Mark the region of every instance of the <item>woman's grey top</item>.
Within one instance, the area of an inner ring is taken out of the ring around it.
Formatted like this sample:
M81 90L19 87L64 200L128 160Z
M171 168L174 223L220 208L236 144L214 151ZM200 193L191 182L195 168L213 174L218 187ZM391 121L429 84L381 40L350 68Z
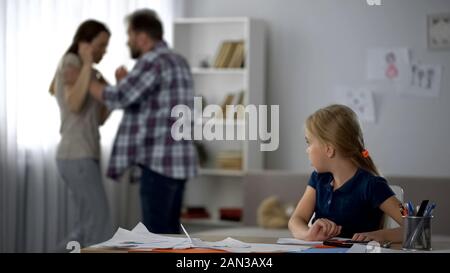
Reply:
M69 159L92 158L99 159L100 155L100 135L99 133L101 104L97 101L88 93L83 103L81 110L77 113L71 112L65 98L64 92L65 78L65 74L68 67L73 66L81 69L82 65L80 58L76 55L72 53L67 53L62 59L58 67L55 77L55 82L56 98L59 106L61 123L60 130L61 140L58 146L57 153L57 158L62 159ZM92 73L93 78L97 73L93 68Z

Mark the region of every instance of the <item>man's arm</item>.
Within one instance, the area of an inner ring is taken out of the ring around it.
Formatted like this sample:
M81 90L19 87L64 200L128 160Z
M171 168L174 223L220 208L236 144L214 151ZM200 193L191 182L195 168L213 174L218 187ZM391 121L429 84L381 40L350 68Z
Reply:
M111 111L108 110L108 109L105 105L101 105L99 112L100 110L100 125L103 125L106 121L110 115Z
M115 86L108 86L98 81L92 81L90 85L90 91L93 97L105 104L110 109L123 109L137 101L149 90L151 90L152 86L159 80L159 69L155 63L145 65L145 70L141 67L134 69Z
M106 84L102 83L97 80L93 80L90 84L89 90L92 96L98 101L103 103L103 93L106 86Z
M107 107L102 103L99 109L100 125L103 125L110 115L111 111L109 111ZM95 71L96 73L96 79L101 83L106 84L104 85L109 85L109 83L107 81L99 71Z

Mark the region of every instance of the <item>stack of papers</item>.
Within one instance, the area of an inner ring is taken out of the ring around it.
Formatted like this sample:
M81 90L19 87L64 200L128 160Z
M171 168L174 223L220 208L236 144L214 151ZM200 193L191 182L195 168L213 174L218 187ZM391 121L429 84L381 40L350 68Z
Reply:
M153 249L154 248L160 248L164 249L173 248L187 248L191 247L191 242L186 238L164 236L156 234L149 232L143 224L139 223L134 229L130 231L122 228L118 229L111 239L105 242L92 246L90 247L97 248L128 248L132 249L147 248Z
M235 253L248 253L287 252L298 252L310 248L309 246L272 244L246 243L229 237L221 241L213 242L204 241L197 238L191 238L185 229L182 227L186 237L179 237L165 236L149 232L145 226L140 222L135 228L130 231L120 227L110 240L96 245L91 246L91 248L117 248L135 250L143 249L147 250L156 249L177 249L202 248L217 249Z
M250 245L229 237L224 240L216 242L206 242L196 238L191 239L191 237L186 232L187 238L179 237L165 236L149 232L143 223L139 223L135 228L130 231L120 227L110 240L90 247L95 248L115 248L138 249L175 249L200 248L210 248L219 249L226 248L230 249L249 248Z

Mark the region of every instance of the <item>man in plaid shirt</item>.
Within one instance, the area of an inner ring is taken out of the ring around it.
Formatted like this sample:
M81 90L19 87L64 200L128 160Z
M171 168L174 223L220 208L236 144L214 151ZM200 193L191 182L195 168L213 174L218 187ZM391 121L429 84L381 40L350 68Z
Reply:
M133 166L139 166L142 170L140 191L144 225L153 233L179 233L179 221L185 182L196 175L197 167L196 150L191 140L174 140L171 134L171 128L177 119L171 117L171 111L173 107L182 104L193 108L194 97L192 76L188 65L184 58L170 50L162 38L163 34L162 24L154 11L144 9L136 11L127 17L128 23L128 44L132 58L138 59L132 71L128 73L123 67L116 70L116 78L119 83L115 86L106 86L94 80L90 86L91 94L106 105L110 109L124 109L124 114L115 141L107 173L108 176L116 180L129 168Z

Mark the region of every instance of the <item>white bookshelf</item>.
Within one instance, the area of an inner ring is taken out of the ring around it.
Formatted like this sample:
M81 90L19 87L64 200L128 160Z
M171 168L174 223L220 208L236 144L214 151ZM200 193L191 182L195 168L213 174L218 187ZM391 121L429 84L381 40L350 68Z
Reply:
M222 105L227 94L244 91L243 102L244 106L250 104L258 106L265 104L265 36L262 22L257 20L244 17L236 18L182 18L174 20L174 37L173 46L175 50L186 58L190 66L194 79L194 87L196 95L204 97L208 104ZM203 140L202 143L206 149L209 157L208 163L201 167L197 178L187 184L184 203L188 206L205 206L211 214L211 219L190 219L184 222L189 225L209 225L214 226L230 222L219 220L219 209L225 207L243 207L243 178L248 171L261 170L264 166L263 154L260 150L260 140L219 140L209 141ZM244 66L240 68L214 68L214 62L223 41L244 41ZM242 165L240 169L224 169L217 166L215 159L219 153L225 151L239 151L242 158ZM248 130L248 122L244 120L233 121L216 119L215 123L220 126L234 126L236 130ZM200 124L207 122L203 117L194 122ZM206 59L210 66L205 67L201 62Z
M193 75L196 95L202 96L206 99L208 104L214 104L221 105L227 94L244 91L244 105L252 104L257 106L264 104L265 83L265 43L262 22L245 17L231 18L179 18L174 21L174 49L186 58L190 66ZM227 141L222 141L203 141L211 160L200 173L204 175L224 175L237 176L245 174L248 170L263 169L263 154L260 150L260 141ZM222 43L230 40L243 40L245 47L245 63L243 68L214 68L213 64ZM218 153L229 150L240 151L242 155L242 168L238 170L220 169L214 161ZM238 120L236 126L238 130L248 130L246 122ZM228 120L222 121L218 120L216 125L233 126ZM201 67L201 60L208 60L209 67Z

